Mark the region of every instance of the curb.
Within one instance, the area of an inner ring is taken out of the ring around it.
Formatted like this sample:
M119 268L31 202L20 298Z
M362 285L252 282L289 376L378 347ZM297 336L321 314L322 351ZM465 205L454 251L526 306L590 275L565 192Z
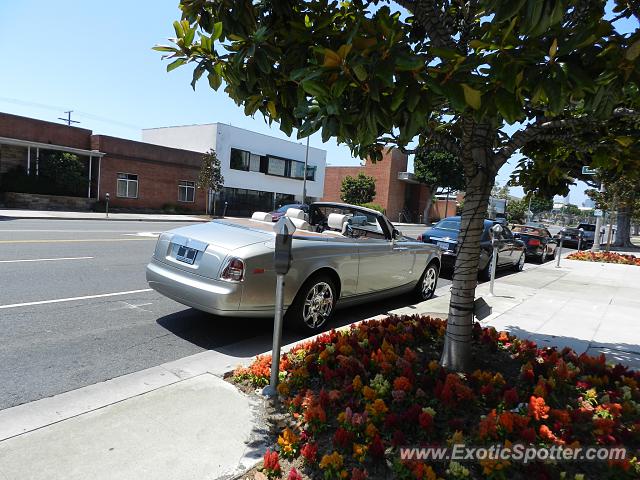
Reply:
M121 221L138 222L153 222L162 223L185 222L193 223L198 222L204 223L211 220L199 219L161 219L153 218L149 219L141 218L105 218L99 217L95 218L79 217L66 217L44 216L12 216L0 215L0 220L16 220L20 219L33 220L67 220L80 221L84 220L97 221L113 221L117 222Z

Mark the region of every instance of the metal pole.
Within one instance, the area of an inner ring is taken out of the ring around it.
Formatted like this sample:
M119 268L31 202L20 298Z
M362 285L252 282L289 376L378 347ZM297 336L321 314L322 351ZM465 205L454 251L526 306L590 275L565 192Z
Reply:
M91 198L91 190L92 170L92 157L90 154L89 159L88 179L89 180L88 189L88 197L86 198Z
M560 243L558 248L557 257L557 261L556 268L559 268L560 266L560 261L562 254L563 243L564 235L562 231L560 234Z
M445 203L445 218L449 216L448 214L448 210L449 196L451 191L452 190L448 189Z
M225 201L224 208L223 217L226 217L227 207L228 207L228 203L229 202Z
M606 252L610 251L612 234L613 228L613 223L612 225L613 219L612 220L613 214L613 212L609 212L609 216L608 231L607 239Z
M490 296L494 296L494 284L496 271L497 257L498 249L497 240L496 243L493 247L492 256L492 260L490 276Z
M532 196L530 196L529 199L527 215L528 221L531 222L532 220L531 204L532 200Z
M307 138L306 149L304 167L303 189L302 198L302 204L306 203L306 193L307 171L308 164L309 146L309 137L310 139L309 135Z
M31 174L30 173L31 163L31 148L32 147L28 146L27 157L27 175Z
M580 227L579 232L578 247L578 251L581 251L583 235L584 235L584 229Z
M600 212L603 214L596 218L596 225L595 229L596 229L594 237L594 243L591 249L594 252L600 252L600 245L602 240L600 231L602 227L604 212ZM604 184L601 180L599 191L601 194L605 192Z
M283 308L284 274L277 274L276 279L275 315L274 322L271 369L270 382L269 386L262 392L269 396L275 396L277 392L277 387L279 380L279 371L280 355L282 336Z

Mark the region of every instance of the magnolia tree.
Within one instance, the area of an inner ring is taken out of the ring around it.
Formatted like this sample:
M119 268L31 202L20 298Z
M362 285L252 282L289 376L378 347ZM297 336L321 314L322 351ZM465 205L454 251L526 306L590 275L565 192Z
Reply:
M221 170L221 164L214 149L212 149L203 155L201 169L198 176L197 186L201 189L205 189L207 192L207 209L209 209L211 205L211 197L213 194L213 209L211 214L215 216L215 200L217 195L222 189L224 185L224 177Z
M356 177L346 176L343 180L341 185L340 196L341 200L348 203L360 205L372 202L376 194L375 183L375 178L360 172Z
M459 371L470 367L475 292L481 235L490 192L498 171L514 153L531 141L570 136L576 123L626 114L615 108L626 84L638 81L639 31L624 35L616 29L617 18L638 18L638 10L621 0L615 1L615 19L605 18L606 0L396 0L359 0L340 2L289 0L181 0L182 20L174 23L176 35L172 45L156 47L171 60L168 71L187 63L193 66L193 85L205 74L213 90L220 87L250 115L259 112L289 135L296 129L299 139L320 130L324 141L332 137L349 146L355 155L379 161L387 144L405 148L415 137L421 143L433 142L461 160L466 194L462 215L459 252L455 266L442 365ZM568 119L565 112L579 106L584 116Z

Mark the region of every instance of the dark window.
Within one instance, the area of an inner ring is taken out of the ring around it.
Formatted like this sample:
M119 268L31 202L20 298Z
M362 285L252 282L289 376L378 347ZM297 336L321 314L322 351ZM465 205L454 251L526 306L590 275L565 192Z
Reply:
M194 202L195 198L195 182L191 181L180 181L179 184L178 201L183 202Z
M250 152L238 149L233 148L231 149L230 164L230 168L232 169L244 171L249 171L251 163L251 156Z
M136 174L118 173L117 182L117 197L130 198L138 198L138 175Z

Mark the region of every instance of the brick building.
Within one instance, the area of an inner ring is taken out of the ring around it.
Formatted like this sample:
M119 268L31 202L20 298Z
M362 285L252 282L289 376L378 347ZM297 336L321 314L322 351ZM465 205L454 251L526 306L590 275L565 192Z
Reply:
M206 193L196 188L196 180L200 169L202 153L156 145L102 135L95 135L89 130L0 112L0 191L10 191L10 185L2 184L2 175L20 168L29 175L37 177L47 154L54 152L72 153L84 163L84 171L88 181L84 200L77 198L75 203L51 197L49 205L53 208L71 205L76 208L90 209L96 201L104 201L106 193L110 193L110 206L123 208L159 210L171 206L177 206L194 211L205 211ZM10 200L4 199L8 206L12 206ZM21 195L22 201L30 196ZM19 198L12 194L11 199ZM12 205L24 207L29 205Z
M389 149L384 152L382 160L375 163L367 162L362 166L326 166L323 201L341 201L340 192L342 181L346 176L356 177L361 172L376 179L376 195L373 202L384 208L387 216L393 221L410 222L417 222L422 221L422 216L431 192L429 188L415 180L414 175L407 171L408 161L408 156L397 149ZM455 200L445 207L446 201L437 200L433 204L429 214L431 219L438 219L450 215L455 215L456 207Z

